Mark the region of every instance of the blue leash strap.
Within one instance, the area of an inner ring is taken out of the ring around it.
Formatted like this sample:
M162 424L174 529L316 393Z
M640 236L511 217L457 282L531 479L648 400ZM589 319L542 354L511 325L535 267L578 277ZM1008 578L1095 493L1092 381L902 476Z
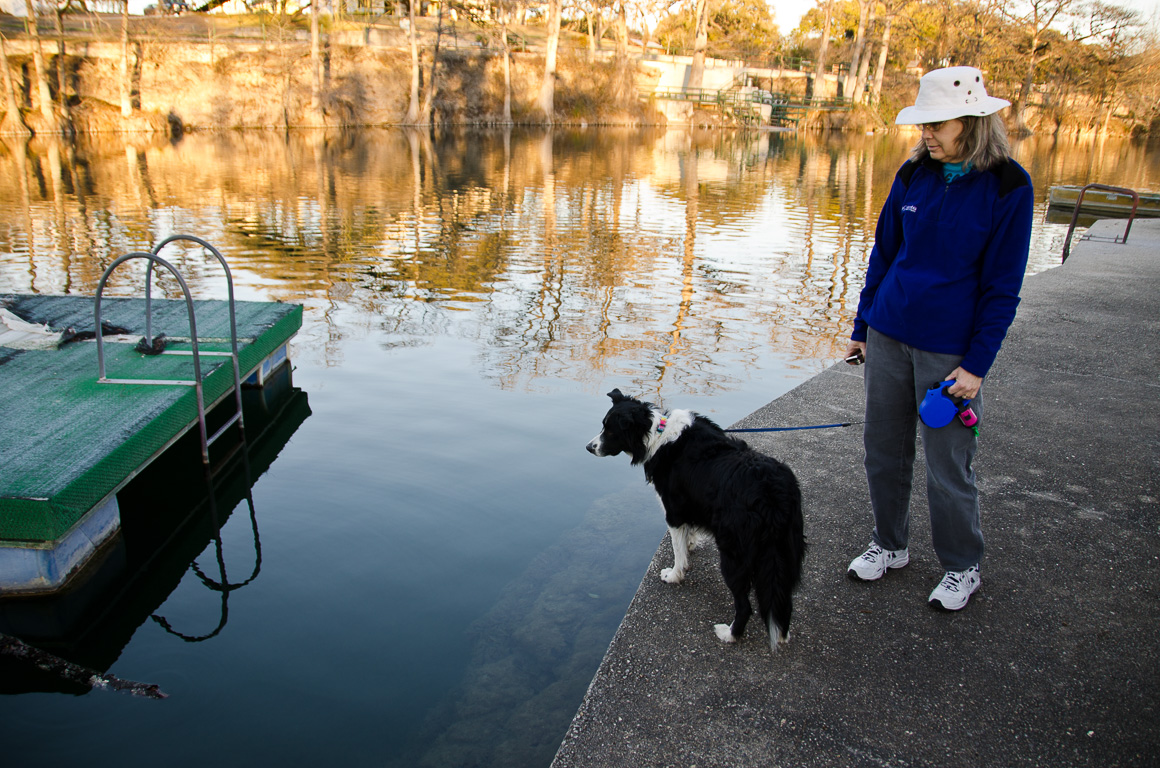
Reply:
M793 427L746 428L725 429L724 432L778 432L808 430L846 427L865 422L846 422L833 424Z

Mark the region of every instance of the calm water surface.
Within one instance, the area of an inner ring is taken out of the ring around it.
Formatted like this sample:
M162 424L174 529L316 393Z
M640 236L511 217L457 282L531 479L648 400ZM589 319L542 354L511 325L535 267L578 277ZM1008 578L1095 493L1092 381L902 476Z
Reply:
M243 481L216 491L220 543L202 512L124 592L112 614L84 613L44 647L125 678L156 683L171 696L161 703L104 691L82 692L3 667L0 734L6 764L547 766L664 532L663 520L639 472L620 459L595 460L585 452L614 386L732 423L834 362L843 345L873 237L873 223L910 141L898 138L590 132L451 133L437 138L402 132L192 135L175 144L108 138L79 145L0 143L0 292L92 294L102 270L117 257L174 233L196 234L217 245L231 262L240 298L303 303L305 325L293 344L293 384L306 393L255 465L251 514ZM1035 178L1038 204L1031 272L1057 264L1066 226L1044 221L1047 188L1053 183L1104 183L1160 190L1159 154L1135 143L1061 144L1027 141L1017 155ZM125 493L126 526L181 518L208 493L179 469L165 469ZM199 297L224 298L223 281L196 250L171 252ZM141 295L142 273L123 267L110 294Z

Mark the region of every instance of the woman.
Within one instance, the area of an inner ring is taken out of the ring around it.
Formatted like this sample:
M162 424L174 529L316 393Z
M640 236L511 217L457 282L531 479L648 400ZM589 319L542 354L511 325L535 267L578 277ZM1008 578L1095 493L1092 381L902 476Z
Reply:
M1032 217L1032 184L1026 172L1011 157L1005 129L998 112L1010 103L987 95L980 70L970 67L952 67L929 72L921 80L916 105L902 109L895 122L921 126L922 138L897 174L880 218L847 354L848 362L866 362L865 463L875 524L869 549L851 562L847 573L855 580L872 581L908 563L909 506L919 404L929 389L944 381L954 381L945 391L955 398L969 399L973 412L982 419L982 385L1015 314L1028 255ZM922 424L933 546L946 574L928 598L931 606L948 610L961 610L981 584L979 569L984 548L973 465L978 431L955 419L938 429Z

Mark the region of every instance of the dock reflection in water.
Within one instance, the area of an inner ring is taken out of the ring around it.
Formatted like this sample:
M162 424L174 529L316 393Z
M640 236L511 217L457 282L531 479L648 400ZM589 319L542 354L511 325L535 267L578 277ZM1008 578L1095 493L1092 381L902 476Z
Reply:
M59 596L0 600L0 632L16 636L67 661L98 672L107 672L140 626L150 618L184 641L201 641L217 635L227 624L229 594L253 581L260 571L261 541L251 489L310 413L306 394L292 385L290 368L284 365L267 378L265 388L243 390L249 451L226 445L214 450L215 468L212 477L204 472L196 433L189 432L118 493L122 530ZM220 606L220 621L203 633L181 632L171 627L166 619L156 613L182 581L188 570L193 572L214 597L206 597ZM0 694L40 691L86 693L91 686L0 656ZM247 518L253 538L250 545L229 553L231 562L250 556L254 564L247 580L229 583L221 531L235 513ZM203 568L201 560L213 562ZM221 407L212 416L220 417Z
M94 628L61 648L81 663L161 686L171 697L158 703L97 691L81 696L39 693L0 697L5 755L20 763L121 765L125 755L91 745L121 742L173 764L548 765L662 534L664 522L639 474L624 463L591 462L582 447L596 431L612 386L731 423L835 361L844 346L880 208L909 138L589 131L421 134L398 131L206 134L170 143L106 136L73 146L38 139L26 145L0 142L0 291L90 294L113 259L180 231L204 237L222 249L234 272L239 298L302 302L307 314L293 346L294 380L310 397L310 412L252 488L258 539L242 491L217 505L233 515L220 529L221 559L206 507L193 536L178 536L104 617L60 620ZM1038 189L1032 271L1057 265L1066 226L1042 221L1049 185L1093 181L1144 189L1160 188L1157 154L1136 143L1066 144L1028 141L1017 148ZM196 505L191 486L165 482L138 498L139 523ZM215 273L176 255L195 295L223 299ZM125 271L109 295L141 295L142 272ZM141 547L154 548L165 536L142 532Z

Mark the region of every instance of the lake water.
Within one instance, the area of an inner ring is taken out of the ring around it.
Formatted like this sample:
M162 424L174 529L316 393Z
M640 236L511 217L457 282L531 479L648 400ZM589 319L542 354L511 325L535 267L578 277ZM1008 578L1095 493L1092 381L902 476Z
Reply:
M0 739L6 765L164 765L547 766L664 532L663 518L640 473L621 458L597 460L586 453L614 387L733 423L834 362L843 348L881 205L911 141L897 137L556 130L545 132L462 132L242 133L191 135L176 143L109 137L74 145L0 143L0 292L93 294L102 270L117 257L179 232L205 237L230 260L240 298L303 303L305 323L292 348L294 394L284 378L266 396L287 405L252 464L252 486L236 473L209 498L192 459L164 465L126 490L122 503L133 580L115 581L110 596L65 622L60 636L37 642L71 660L163 688L164 702L72 688L9 666L0 667ZM1058 264L1066 226L1044 221L1050 184L1095 182L1160 190L1160 152L1137 143L1061 144L1036 139L1016 148L1037 186L1031 272ZM172 254L198 297L225 298L224 282L196 250ZM118 270L109 295L141 295L142 273ZM0 625L15 610L0 601ZM142 551L163 553L138 565Z

